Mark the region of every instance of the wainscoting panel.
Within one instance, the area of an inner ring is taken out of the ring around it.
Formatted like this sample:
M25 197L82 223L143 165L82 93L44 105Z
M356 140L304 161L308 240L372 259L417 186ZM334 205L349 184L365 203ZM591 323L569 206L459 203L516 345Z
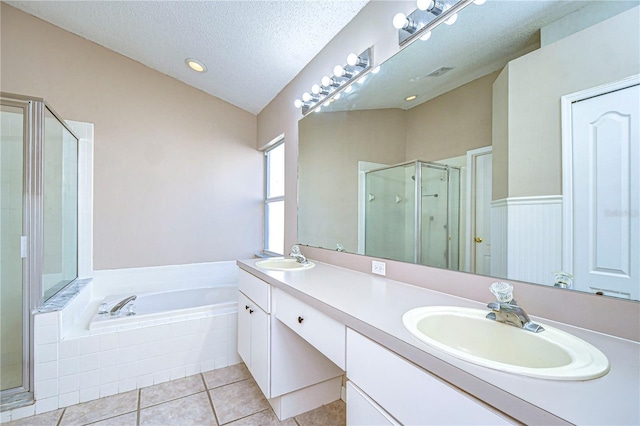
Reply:
M496 249L492 254L492 275L502 276L515 280L549 285L553 285L553 272L560 271L562 266L562 196L540 196L538 197L522 197L502 199L492 202L492 236Z

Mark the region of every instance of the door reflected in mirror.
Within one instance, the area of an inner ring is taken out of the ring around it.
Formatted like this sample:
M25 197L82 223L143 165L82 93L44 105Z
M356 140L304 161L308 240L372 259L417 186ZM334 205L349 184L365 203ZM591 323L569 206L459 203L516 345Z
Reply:
M420 264L636 300L640 299L640 149L638 139L637 85L640 72L640 8L637 1L622 2L488 1L482 6L472 5L461 11L457 25L438 27L427 42L415 42L398 53L352 92L299 122L298 239L301 244ZM610 101L612 91L621 95ZM442 74L432 71L451 68Z

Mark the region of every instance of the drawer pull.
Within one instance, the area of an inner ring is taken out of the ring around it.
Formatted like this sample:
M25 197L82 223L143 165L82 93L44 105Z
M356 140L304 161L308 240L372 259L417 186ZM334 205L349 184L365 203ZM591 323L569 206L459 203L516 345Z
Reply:
M304 320L304 318L300 316L298 316L298 323L302 324L302 323Z

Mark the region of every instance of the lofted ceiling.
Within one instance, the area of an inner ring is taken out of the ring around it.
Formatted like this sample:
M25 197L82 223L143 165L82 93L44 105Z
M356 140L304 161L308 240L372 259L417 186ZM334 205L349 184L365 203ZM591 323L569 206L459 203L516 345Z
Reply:
M321 0L235 1L208 0L202 1L177 1L5 1L10 5L130 58L254 114L258 114L365 5L370 0ZM185 65L185 58L194 58L205 64L209 71L199 75Z

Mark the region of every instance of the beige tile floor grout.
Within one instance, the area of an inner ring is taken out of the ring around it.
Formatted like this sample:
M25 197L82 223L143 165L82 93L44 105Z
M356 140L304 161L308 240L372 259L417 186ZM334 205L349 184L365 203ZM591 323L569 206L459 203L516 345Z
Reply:
M346 424L345 404L341 400L281 422L277 418L243 363L232 366L112 396L75 405L50 412L6 423L5 426L108 426L112 425L127 426L185 426L189 425L250 426L254 425L269 426L342 426ZM134 405L131 398L137 398Z

